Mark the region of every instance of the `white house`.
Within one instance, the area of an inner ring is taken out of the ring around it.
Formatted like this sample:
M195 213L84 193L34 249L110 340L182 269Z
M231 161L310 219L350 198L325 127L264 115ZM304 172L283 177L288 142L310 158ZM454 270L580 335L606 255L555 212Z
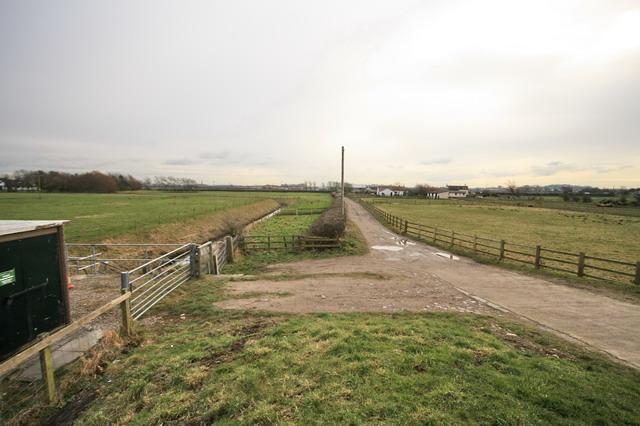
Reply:
M399 196L404 196L406 192L406 188L403 186L378 186L376 193L377 196L384 196L388 197Z
M447 187L438 189L428 194L428 198L441 199L464 198L468 196L469 192L468 186L465 185L461 186L453 186L447 185Z

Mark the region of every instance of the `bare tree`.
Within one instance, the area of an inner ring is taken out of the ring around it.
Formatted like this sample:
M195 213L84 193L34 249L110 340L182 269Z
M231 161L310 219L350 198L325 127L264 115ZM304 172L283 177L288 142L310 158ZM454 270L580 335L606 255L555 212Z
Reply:
M514 181L508 181L506 184L510 194L516 196L516 197L520 197L521 193L521 190L520 189Z

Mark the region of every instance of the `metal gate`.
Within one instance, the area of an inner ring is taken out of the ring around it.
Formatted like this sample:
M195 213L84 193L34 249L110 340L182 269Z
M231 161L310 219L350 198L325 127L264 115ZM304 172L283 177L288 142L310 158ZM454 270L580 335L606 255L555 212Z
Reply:
M132 294L131 301L131 314L134 319L138 319L153 306L193 276L195 276L195 258L196 244L187 244L179 248L129 271L121 273L121 287L122 291L131 290Z

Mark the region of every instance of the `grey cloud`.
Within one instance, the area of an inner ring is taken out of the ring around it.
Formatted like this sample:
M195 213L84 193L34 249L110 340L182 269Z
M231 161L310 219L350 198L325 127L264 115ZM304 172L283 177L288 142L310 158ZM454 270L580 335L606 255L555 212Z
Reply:
M210 151L204 152L198 155L199 158L211 160L223 160L227 159L230 155L231 151L227 149L226 150L216 151Z
M419 165L438 165L449 164L452 162L452 158L435 158L437 159L425 160L420 162Z
M164 164L169 165L182 165L182 166L186 165L190 165L197 164L198 162L194 160L184 157L180 158L167 160Z
M566 164L559 161L553 161L555 162L550 162L543 166L534 166L531 168L532 172L535 176L551 176L563 171L573 171L577 170L576 166L570 164Z
M634 168L630 165L621 165L623 166L613 167L603 167L597 168L597 172L603 174L615 172L626 169Z

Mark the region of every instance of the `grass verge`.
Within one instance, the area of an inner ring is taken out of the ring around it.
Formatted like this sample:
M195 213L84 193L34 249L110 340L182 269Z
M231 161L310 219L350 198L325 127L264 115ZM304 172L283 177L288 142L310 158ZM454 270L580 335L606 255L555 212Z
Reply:
M613 363L547 333L484 316L443 313L404 313L400 314L366 313L289 315L252 311L221 311L212 304L224 298L224 280L210 278L190 282L160 304L154 318L148 318L142 342L106 368L90 385L96 396L74 420L77 425L118 424L259 424L276 423L325 424L397 423L410 424L450 424L473 423L504 424L633 424L640 418L640 372Z

